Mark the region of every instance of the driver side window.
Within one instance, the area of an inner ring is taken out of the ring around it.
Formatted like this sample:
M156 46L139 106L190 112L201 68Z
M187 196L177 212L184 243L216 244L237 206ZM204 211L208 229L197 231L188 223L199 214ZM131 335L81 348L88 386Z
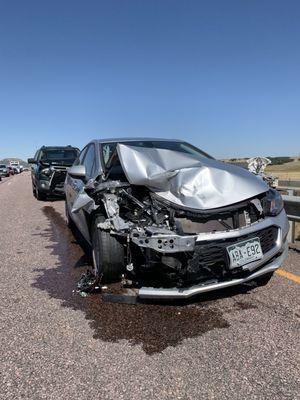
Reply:
M95 149L95 145L94 144L90 144L88 147L84 157L83 164L84 166L85 164L86 171L86 175L87 179L94 178L96 174L97 170L96 161Z
M74 161L73 165L83 165L83 160L85 156L87 149L87 147L85 147L80 153L76 160Z

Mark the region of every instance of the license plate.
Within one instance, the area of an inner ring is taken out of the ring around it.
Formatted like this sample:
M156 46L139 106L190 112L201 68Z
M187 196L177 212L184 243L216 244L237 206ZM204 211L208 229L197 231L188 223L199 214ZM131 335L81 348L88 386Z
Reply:
M263 258L263 254L260 243L260 239L256 237L252 239L236 243L236 244L227 247L227 251L230 259L230 269L236 268L252 262Z

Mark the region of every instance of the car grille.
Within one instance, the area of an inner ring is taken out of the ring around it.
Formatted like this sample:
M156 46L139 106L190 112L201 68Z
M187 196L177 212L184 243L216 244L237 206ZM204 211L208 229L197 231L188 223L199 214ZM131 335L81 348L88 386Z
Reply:
M276 226L272 226L243 236L210 242L206 244L200 244L196 245L194 254L188 262L187 273L187 278L194 279L203 277L203 279L224 277L229 271L229 259L226 248L231 245L236 243L257 237L259 238L262 250L264 254L271 250L275 246L278 235L278 229ZM240 268L238 268L231 272L235 273L239 272Z
M51 179L51 183L50 188L52 190L58 189L62 189L64 187L64 183L66 175L66 170L55 170Z

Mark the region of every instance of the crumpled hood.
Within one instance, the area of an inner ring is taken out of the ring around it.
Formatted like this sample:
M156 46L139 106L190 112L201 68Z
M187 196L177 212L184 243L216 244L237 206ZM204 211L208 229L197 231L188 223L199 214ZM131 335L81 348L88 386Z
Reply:
M119 158L123 169L130 184L146 186L162 198L178 206L200 210L207 210L227 206L255 196L268 190L268 186L262 179L239 167L204 157L200 160L192 155L165 149L145 148L121 144L117 144L117 149Z

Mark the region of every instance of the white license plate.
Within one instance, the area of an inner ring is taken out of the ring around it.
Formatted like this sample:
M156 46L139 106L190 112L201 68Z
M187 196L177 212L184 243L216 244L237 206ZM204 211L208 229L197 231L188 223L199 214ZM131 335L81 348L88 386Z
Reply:
M230 259L230 269L237 268L249 263L263 258L263 254L260 243L260 239L256 237L257 238L250 239L245 241L239 242L233 245L227 247L227 251Z

